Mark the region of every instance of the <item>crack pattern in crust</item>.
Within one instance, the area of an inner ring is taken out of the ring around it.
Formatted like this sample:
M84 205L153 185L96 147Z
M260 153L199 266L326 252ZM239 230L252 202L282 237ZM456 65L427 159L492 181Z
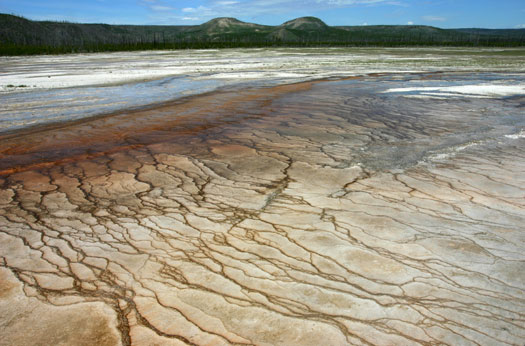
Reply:
M41 131L27 136L3 138L0 184L0 266L11 273L11 280L0 280L3 287L21 282L26 299L37 299L53 307L69 306L83 312L82 307L103 303L116 314L113 323L123 345L247 345L251 344L314 345L328 344L383 345L449 344L454 345L519 345L525 338L525 290L523 226L525 222L525 168L524 139L490 140L507 126L498 120L499 111L514 107L509 100L422 100L360 92L355 80L296 85L201 96L181 103ZM453 151L443 149L447 143L464 140L475 136L476 145ZM0 327L8 331L16 316L0 318ZM441 150L454 154L436 157L429 154ZM0 302L10 297L0 294Z

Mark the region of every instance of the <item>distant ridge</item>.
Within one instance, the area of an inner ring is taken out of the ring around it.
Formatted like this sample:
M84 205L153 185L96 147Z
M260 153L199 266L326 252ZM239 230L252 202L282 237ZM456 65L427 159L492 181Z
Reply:
M265 28L265 26L241 21L235 18L223 17L219 17L221 18L216 18L198 26L200 29L205 31L212 35L215 34L229 32L233 32L244 29L260 29Z
M305 30L323 30L329 28L323 21L318 18L314 17L301 17L285 22L279 26L292 29Z
M507 46L512 47L525 46L525 29L442 29L434 27L417 25L337 26L329 26L317 17L303 17L294 19L277 26L270 26L244 22L235 18L223 17L213 19L200 25L185 26L155 25L122 25L90 24L44 21L34 21L7 14L0 14L0 55L8 55L128 50L204 48L257 47L269 47L294 46L303 47L346 46Z

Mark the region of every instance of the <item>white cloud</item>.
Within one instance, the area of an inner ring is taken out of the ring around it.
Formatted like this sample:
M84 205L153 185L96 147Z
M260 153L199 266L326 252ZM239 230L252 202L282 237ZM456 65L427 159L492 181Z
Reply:
M205 13L209 14L211 9L207 7L201 6L197 7L199 8L193 8L189 7L187 8L183 8L182 11L184 13L195 13L199 12L201 14Z
M516 25L515 28L518 29L525 29L525 24L518 24L520 25Z
M219 5L224 6L228 6L240 3L237 1L217 1L216 4Z
M387 4L398 4L398 2L389 0L317 0L317 3L325 3L329 5L334 5L338 6L347 5L363 5L378 4L382 3Z
M436 21L443 22L447 20L445 17L436 16L432 15L427 15L422 17L422 19L426 21Z
M175 8L169 6L157 5L153 5L149 7L155 11L165 11L174 10Z
M316 15L316 12L326 10L327 7L334 8L339 8L359 6L404 6L404 0L306 0L302 1L294 0L207 0L204 6L189 6L178 9L179 14L170 15L171 11L165 11L165 17L155 16L154 18L158 21L174 23L178 21L195 21L199 20L203 22L217 17L256 18L261 16L286 17L292 18L309 15ZM170 0L142 0L138 0L144 5L150 8L155 5L168 7L174 2ZM154 13L163 13L160 9Z
M414 22L413 21L409 21L408 20L407 25L414 25Z
M164 1L162 0L141 0L138 2L152 11L157 12L164 12L176 10L176 8L171 6Z

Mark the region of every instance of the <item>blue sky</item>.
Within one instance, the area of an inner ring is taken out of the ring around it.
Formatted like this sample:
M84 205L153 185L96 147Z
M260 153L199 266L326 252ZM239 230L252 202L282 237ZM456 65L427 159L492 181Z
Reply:
M185 25L199 24L216 17L235 17L244 21L270 25L277 25L287 20L303 16L317 16L330 25L418 24L429 25L445 28L475 27L496 28L525 28L525 0L359 0L308 0L304 1L288 0L186 0L179 1L171 0L0 0L0 12L20 15L37 20L64 20L76 22L119 24L162 24Z

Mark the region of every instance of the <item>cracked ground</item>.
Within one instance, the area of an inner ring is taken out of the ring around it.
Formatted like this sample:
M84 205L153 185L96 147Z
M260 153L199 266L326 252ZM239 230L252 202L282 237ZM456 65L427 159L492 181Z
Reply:
M335 81L308 82L260 89L226 90L175 101L154 107L0 136L0 345L523 345L525 338L525 138L503 135L523 123L523 98L415 98L377 93L378 84L403 85L407 80L434 79L446 80L447 76L422 75L400 76L381 75Z

